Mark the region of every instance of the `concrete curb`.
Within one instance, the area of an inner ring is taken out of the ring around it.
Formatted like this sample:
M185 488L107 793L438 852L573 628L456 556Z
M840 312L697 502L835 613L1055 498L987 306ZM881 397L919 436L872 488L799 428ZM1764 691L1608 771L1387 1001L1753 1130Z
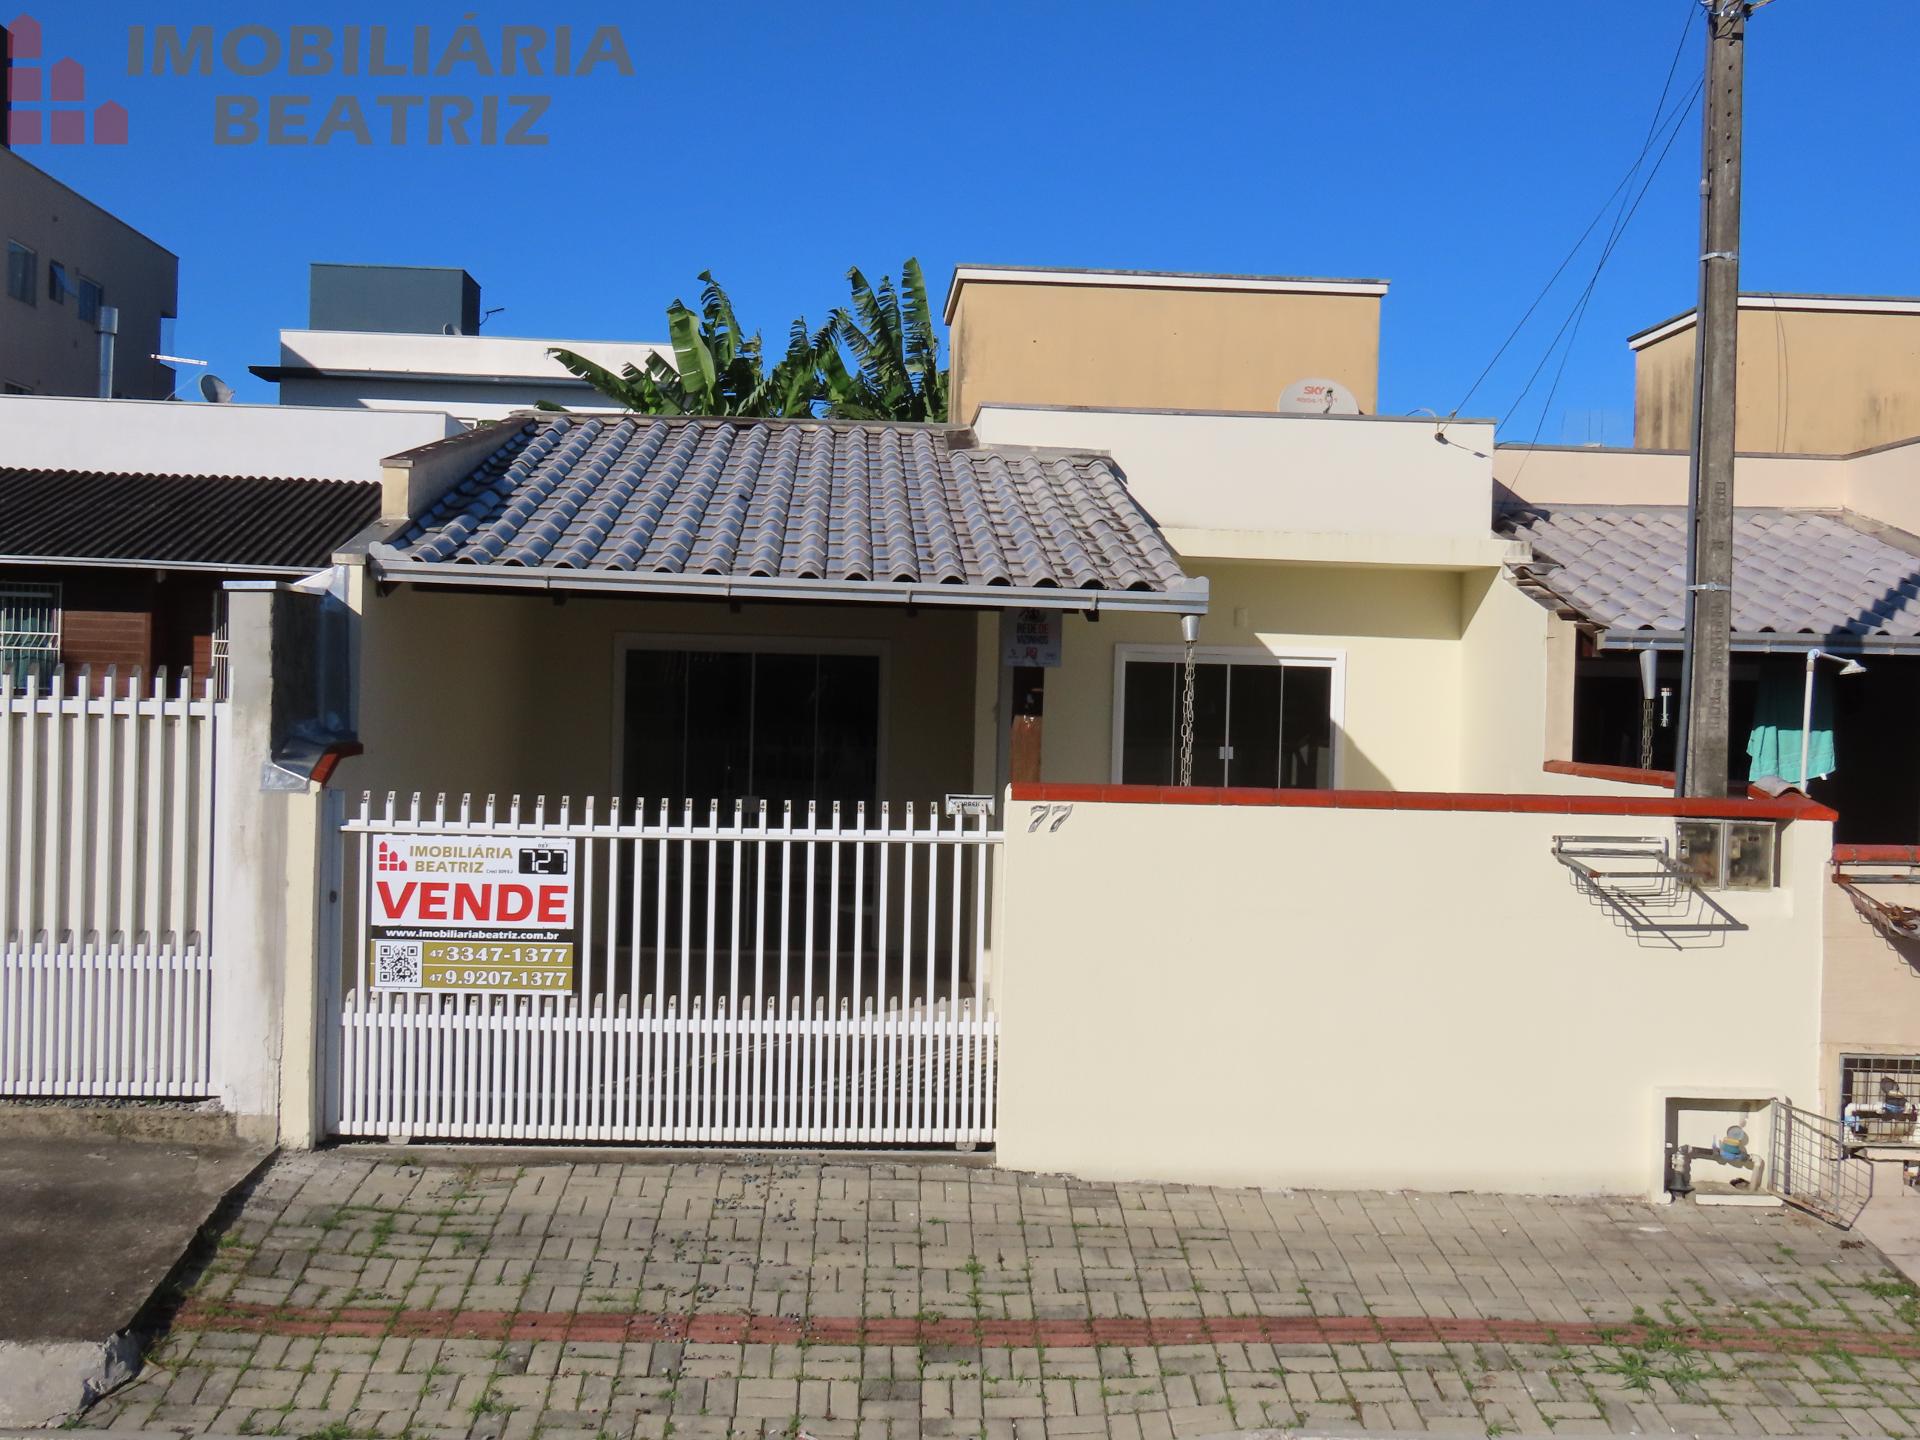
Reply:
M204 1145L233 1145L237 1140L234 1117L218 1109L166 1103L147 1105L28 1104L0 1102L0 1139L99 1139Z

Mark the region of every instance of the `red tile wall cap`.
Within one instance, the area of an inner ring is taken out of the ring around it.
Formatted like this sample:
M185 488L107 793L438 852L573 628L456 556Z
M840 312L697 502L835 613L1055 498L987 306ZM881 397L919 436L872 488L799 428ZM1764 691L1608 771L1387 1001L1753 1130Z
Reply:
M1633 767L1558 760L1547 760L1542 765L1543 772L1573 776L1615 783L1643 785L1665 789L1671 792L1676 782L1675 772L1668 770L1645 770ZM1748 798L1760 800L1775 798L1758 787L1748 786Z
M1920 846L1905 844L1868 844L1851 843L1834 845L1831 859L1837 864L1856 863L1897 863L1920 864Z
M1746 820L1836 820L1836 812L1803 796L1703 798L1488 793L1337 790L1277 790L1248 788L1018 782L1011 786L1012 802L1150 804L1530 813L1549 814L1707 818Z
M1616 765L1558 760L1546 760L1542 767L1544 772L1611 782L1664 788L1670 792L1676 781L1675 772Z

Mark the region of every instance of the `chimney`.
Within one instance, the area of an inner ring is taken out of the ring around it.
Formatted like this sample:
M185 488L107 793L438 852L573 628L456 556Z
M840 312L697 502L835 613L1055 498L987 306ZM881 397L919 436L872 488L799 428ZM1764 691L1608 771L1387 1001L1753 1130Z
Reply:
M1261 411L1280 410L1283 394L1303 380L1337 382L1365 414L1377 408L1380 303L1388 287L1385 281L964 265L957 267L945 307L951 347L951 419L969 425L982 404L998 403L1092 408Z

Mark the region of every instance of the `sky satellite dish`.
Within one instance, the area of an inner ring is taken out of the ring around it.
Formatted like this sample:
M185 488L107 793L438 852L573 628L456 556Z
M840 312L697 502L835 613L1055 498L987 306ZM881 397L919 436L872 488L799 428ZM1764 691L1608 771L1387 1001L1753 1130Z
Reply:
M200 392L207 403L222 404L231 402L234 398L235 393L232 387L215 374L209 373L200 377L198 384Z
M1306 378L1295 382L1283 390L1276 407L1281 413L1315 415L1359 415L1361 411L1356 398L1348 388L1337 381L1323 378Z

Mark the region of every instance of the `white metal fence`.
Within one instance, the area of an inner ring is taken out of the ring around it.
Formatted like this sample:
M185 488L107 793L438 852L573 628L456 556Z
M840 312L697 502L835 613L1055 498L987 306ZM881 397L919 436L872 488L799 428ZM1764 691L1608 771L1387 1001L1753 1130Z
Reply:
M329 1086L332 1129L345 1135L784 1144L952 1144L993 1140L997 1029L984 969L991 867L1002 837L986 820L863 806L781 811L632 805L524 811L517 796L501 815L490 796L477 816L466 797L450 815L443 796L424 816L418 795L402 809L391 793L377 816L368 798L343 828L347 944ZM379 990L368 984L370 855L383 835L572 838L578 845L578 965L571 993L491 994Z
M207 688L195 695L189 677L107 675L98 687L89 674L54 672L44 689L38 679L0 684L0 1094L185 1096L208 1093L215 758L218 726L225 711Z

